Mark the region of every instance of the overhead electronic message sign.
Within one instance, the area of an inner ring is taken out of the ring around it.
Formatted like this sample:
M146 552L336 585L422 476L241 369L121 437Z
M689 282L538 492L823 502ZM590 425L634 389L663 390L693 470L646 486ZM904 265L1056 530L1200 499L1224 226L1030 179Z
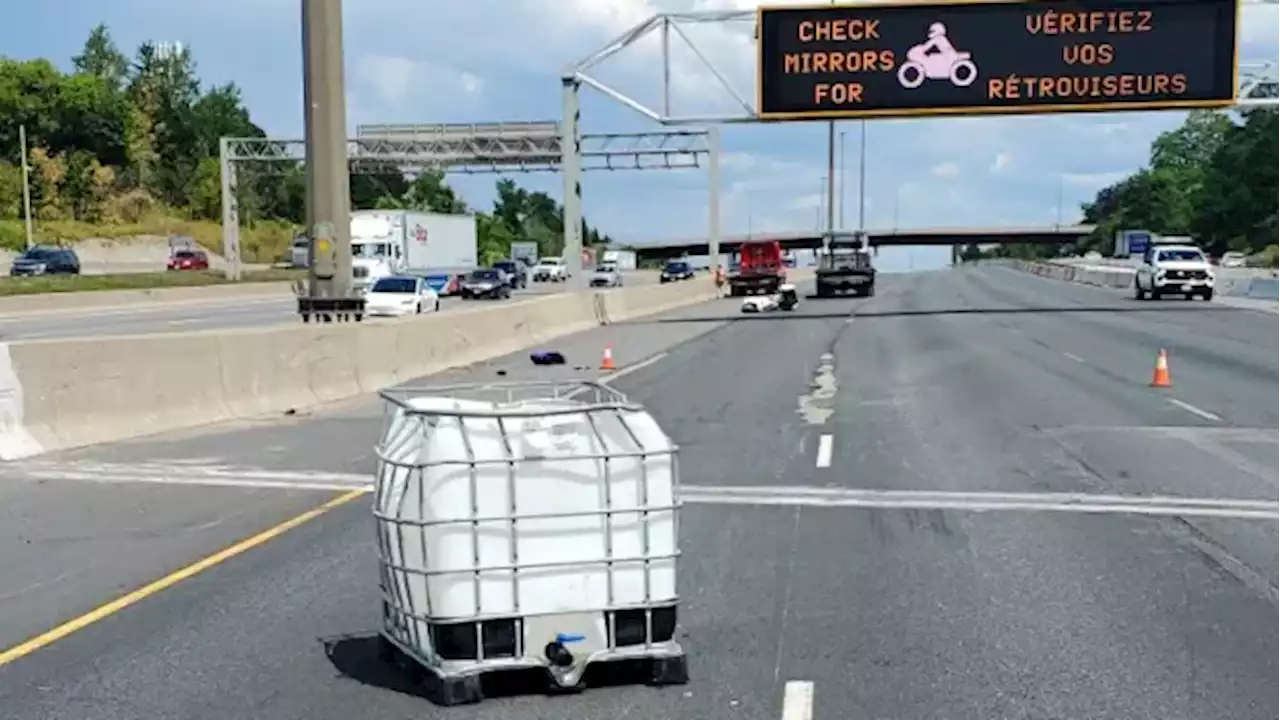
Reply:
M1012 113L1140 110L1228 106L1234 103L1237 85L1237 0L1060 0L1033 2L1018 0L963 1L953 4L909 2L809 7L761 7L758 14L758 116L766 120Z

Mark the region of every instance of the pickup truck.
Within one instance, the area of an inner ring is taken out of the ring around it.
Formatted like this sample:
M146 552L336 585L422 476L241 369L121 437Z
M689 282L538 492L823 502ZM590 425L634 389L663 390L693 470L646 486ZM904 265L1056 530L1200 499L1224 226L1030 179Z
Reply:
M533 280L536 282L562 282L568 279L568 274L567 267L562 258L548 257L550 258L541 258L532 269Z
M875 294L876 271L872 263L870 253L866 250L862 241L856 238L835 238L831 239L826 250L819 256L819 263L815 273L816 281L816 295L821 298L833 297L838 294L850 293L860 297L869 297Z
M1199 297L1206 301L1214 299L1216 276L1209 261L1200 248L1192 245L1152 245L1146 252L1134 278L1134 295L1137 300L1156 299L1166 295L1177 294L1187 298Z

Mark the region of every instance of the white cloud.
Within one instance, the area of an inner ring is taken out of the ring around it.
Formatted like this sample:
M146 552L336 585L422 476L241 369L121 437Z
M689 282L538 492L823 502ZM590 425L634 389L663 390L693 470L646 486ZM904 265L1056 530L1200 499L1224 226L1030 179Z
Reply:
M408 93L416 67L414 61L401 57L379 56L367 56L360 59L357 66L359 81L371 87L382 102L391 103L403 101Z
M792 198L786 205L789 210L813 210L820 207L825 207L825 196L815 193Z
M477 75L445 64L407 57L373 54L359 57L355 65L356 92L368 88L380 104L386 107L424 104L431 109L450 103L472 103L484 93L485 81Z
M1005 152L998 152L995 155L989 167L989 172L993 174L1000 173L1006 169L1012 161L1012 154Z
M961 169L959 165L953 162L945 162L934 166L931 170L931 174L936 178L947 180L957 178L961 173Z
M1113 171L1109 172L1074 173L1068 172L1061 175L1063 183L1067 185L1096 191L1121 181L1130 175L1132 171Z

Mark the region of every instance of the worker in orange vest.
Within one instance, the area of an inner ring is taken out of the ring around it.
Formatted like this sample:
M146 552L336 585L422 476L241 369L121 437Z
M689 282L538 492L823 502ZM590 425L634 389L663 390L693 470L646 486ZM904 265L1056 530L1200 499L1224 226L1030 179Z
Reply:
M723 288L726 282L726 274L723 266L717 265L715 273L715 284L718 291L722 291Z

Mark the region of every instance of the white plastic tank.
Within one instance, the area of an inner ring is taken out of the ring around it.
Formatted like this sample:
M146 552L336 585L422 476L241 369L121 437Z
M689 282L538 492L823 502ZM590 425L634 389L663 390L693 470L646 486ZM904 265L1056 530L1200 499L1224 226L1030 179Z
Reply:
M676 598L675 446L648 413L638 409L604 409L567 398L503 402L424 396L405 399L391 413L382 438L375 500L384 582L399 612L431 617L436 622L474 618L593 612L609 607L671 604ZM420 619L408 634L418 638L430 637ZM599 612L599 632L604 636L605 615ZM531 413L526 417L501 417L512 412Z

